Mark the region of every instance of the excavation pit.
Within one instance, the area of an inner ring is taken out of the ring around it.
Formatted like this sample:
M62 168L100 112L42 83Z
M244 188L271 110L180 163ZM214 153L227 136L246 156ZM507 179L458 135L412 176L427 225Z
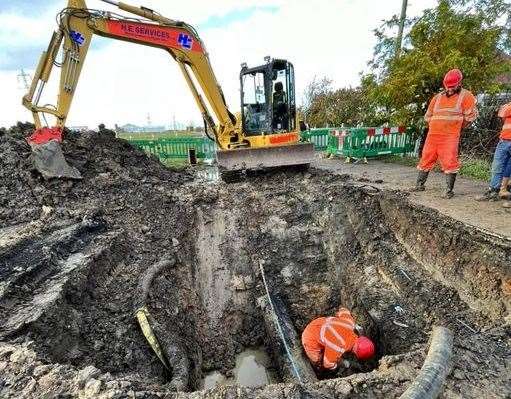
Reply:
M487 236L430 210L414 206L401 194L376 190L341 176L314 169L307 172L272 172L231 184L197 180L187 171L175 173L117 139L92 137L69 140L65 149L84 177L83 181L58 183L22 171L28 150L19 139L3 138L1 143L5 162L0 169L9 191L0 211L4 225L0 233L0 364L2 371L0 390L7 397L19 397L29 388L31 395L66 394L94 397L121 397L136 394L140 397L347 398L398 397L415 378L424 359L433 325L450 327L455 337L452 370L444 386L444 397L497 398L509 395L507 326L510 244L501 238ZM281 299L299 336L310 319L332 313L341 304L351 309L357 320L377 343L379 360L365 369L302 385L288 378L274 349L275 339L268 333L258 299L266 294L259 266L263 264L270 291ZM236 358L252 348L264 348L270 359L267 368L276 375L262 387L238 386L232 380L205 391L204 378L214 372L235 380ZM155 333L166 348L174 346L185 369L187 381L178 397L171 382L175 374L167 371L146 340L134 315L145 304ZM155 274L143 302L139 284L150 269L164 259L171 263Z

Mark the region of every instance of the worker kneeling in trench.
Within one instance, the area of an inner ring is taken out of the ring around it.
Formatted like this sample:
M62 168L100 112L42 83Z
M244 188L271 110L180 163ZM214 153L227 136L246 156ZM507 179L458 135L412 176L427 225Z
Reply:
M361 335L362 328L356 324L352 315L348 309L340 307L334 317L320 317L313 320L308 324L302 334L302 344L307 355L316 370L325 377L331 374L343 374L351 369L363 370L363 366L358 362L372 359L375 354L375 345L369 338Z

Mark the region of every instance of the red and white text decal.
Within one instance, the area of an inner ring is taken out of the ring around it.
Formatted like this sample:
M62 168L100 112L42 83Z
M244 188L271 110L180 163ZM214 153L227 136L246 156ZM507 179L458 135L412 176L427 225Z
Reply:
M202 52L203 50L198 40L194 38L186 31L181 29L142 23L111 20L107 22L108 30L112 35L164 46L185 51Z

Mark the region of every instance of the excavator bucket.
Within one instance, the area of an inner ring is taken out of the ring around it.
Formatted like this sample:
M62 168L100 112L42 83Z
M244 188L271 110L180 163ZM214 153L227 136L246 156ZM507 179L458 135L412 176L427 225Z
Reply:
M31 156L34 168L46 179L54 178L58 178L81 179L82 177L79 171L74 167L69 165L65 159L59 142L55 140L51 140L42 144L29 143L32 149L32 154Z
M217 151L217 159L219 168L221 172L227 171L256 170L283 166L302 165L310 164L314 159L314 149L312 143L296 143L296 144L281 146L258 148L242 148L230 150L221 150Z

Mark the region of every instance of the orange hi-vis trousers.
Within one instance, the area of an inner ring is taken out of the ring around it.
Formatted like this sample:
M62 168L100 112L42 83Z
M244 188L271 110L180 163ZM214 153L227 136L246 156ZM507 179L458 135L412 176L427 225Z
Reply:
M458 155L460 135L450 134L428 134L423 150L421 158L419 163L417 169L424 171L430 171L435 165L438 160L442 170L445 174L457 173L461 166Z

